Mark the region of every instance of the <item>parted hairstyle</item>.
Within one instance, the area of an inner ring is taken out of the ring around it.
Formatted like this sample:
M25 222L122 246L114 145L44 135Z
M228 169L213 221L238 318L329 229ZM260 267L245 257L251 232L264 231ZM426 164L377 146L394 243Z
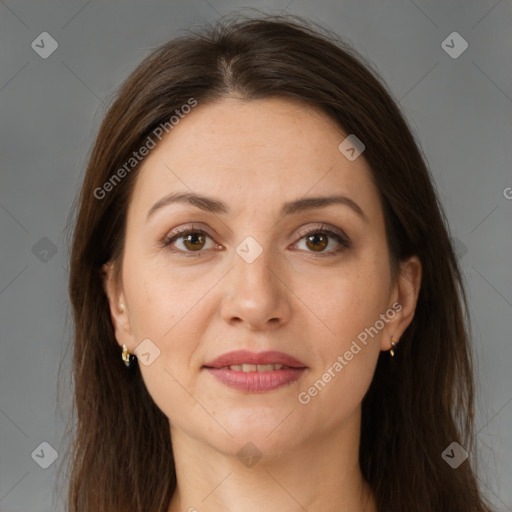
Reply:
M146 388L137 362L129 371L123 363L115 337L101 271L106 262L119 261L123 249L128 207L139 163L114 183L112 178L153 133L193 97L201 106L232 94L248 100L277 97L297 100L319 108L346 133L355 134L365 145L364 154L382 199L391 273L396 277L400 261L416 254L422 263L422 279L414 318L401 337L394 359L381 352L373 379L363 400L359 461L362 473L375 495L379 512L491 512L478 482L475 464L474 427L475 373L470 338L471 329L465 286L449 233L448 224L423 155L396 102L371 64L366 63L347 42L325 29L296 16L260 15L252 18L237 15L186 33L153 50L124 82L104 118L91 153L84 179L74 210L69 285L74 327L72 374L74 392L71 416L74 427L69 449L67 500L70 512L167 512L176 484L168 417L156 406ZM455 470L440 455L455 440L471 455ZM109 181L114 184L98 199L98 191Z

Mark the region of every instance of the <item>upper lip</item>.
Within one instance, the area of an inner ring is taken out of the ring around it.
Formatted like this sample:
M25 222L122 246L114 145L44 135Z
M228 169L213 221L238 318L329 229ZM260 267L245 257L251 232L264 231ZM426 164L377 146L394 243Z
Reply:
M295 368L307 368L304 364L295 358L287 354L277 351L253 352L246 350L238 350L223 354L215 359L206 363L204 366L214 368L221 368L226 366L246 364L262 365L269 364L278 364Z

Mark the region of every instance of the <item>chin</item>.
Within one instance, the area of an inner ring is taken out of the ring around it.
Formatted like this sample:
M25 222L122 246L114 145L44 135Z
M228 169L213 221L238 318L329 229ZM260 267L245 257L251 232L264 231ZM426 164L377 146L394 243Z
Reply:
M265 406L241 407L236 410L232 409L224 411L218 408L214 418L232 435L230 436L220 428L216 429L218 433L211 441L219 450L227 454L236 455L242 447L251 442L263 454L275 453L288 449L292 449L305 434L304 421L291 406L287 407L282 405L274 407Z

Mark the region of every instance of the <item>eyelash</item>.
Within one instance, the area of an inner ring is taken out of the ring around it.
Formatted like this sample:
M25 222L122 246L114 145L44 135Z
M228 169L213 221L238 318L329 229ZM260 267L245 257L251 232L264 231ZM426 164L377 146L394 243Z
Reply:
M314 228L301 235L299 241L309 236L316 234L323 234L333 238L340 243L341 247L327 252L315 253L313 251L309 251L317 257L328 257L337 255L340 252L351 247L351 242L339 233L324 225L320 225L322 226ZM192 226L191 227L181 228L178 229L164 237L164 238L161 242L161 247L168 247L176 240L189 234L202 234L214 240L207 232L199 228ZM205 252L204 250L198 251L184 251L180 249L170 249L174 252L182 253L188 257L195 257L200 255Z

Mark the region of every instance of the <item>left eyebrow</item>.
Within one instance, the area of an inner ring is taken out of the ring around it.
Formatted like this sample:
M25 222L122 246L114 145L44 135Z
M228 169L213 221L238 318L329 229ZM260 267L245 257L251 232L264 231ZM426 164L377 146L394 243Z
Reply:
M296 214L304 211L323 208L336 204L344 205L349 207L359 215L366 222L370 222L363 211L357 203L348 197L340 195L334 195L332 196L327 196L303 198L284 203L280 212L281 216ZM174 203L183 203L192 205L204 211L218 214L222 213L227 214L231 211L227 204L218 199L194 193L171 193L158 201L149 209L147 216L147 221L157 210Z
M359 215L366 222L370 222L359 205L349 197L338 195L333 196L328 196L304 198L285 203L284 204L281 210L281 215L286 215L299 213L308 210L324 208L334 204L341 204L349 207Z

